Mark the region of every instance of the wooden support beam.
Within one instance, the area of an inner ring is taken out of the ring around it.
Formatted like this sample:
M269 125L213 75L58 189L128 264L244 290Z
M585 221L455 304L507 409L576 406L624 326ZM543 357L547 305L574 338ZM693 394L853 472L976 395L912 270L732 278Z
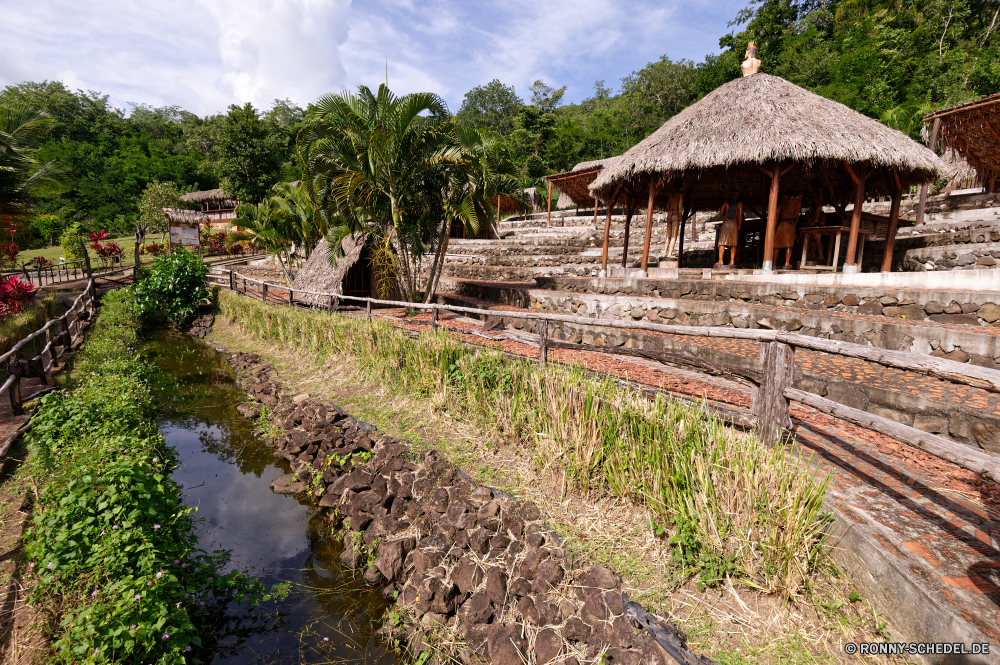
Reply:
M598 204L598 200L596 197L594 200L594 216L593 223L595 230L597 227Z
M547 210L547 226L551 226L551 205L552 189L552 185L551 181L548 181L548 187Z
M858 239L858 233L860 225L863 205L865 198L865 187L867 178L870 174L866 166L860 165L856 173L845 160L844 164L855 181L854 206L848 240L848 245L843 270L843 274L853 274L859 272L861 268L858 264L856 254Z
M891 272L891 268L894 248L894 244L897 231L900 206L903 193L897 167L893 167L892 171L894 188L893 189L889 220L886 234L881 271L884 272Z
M623 252L621 262L621 268L627 268L627 258L630 235L630 224L634 211L635 200L628 191L625 196L625 220L623 244Z
M548 338L548 321L543 319L539 325L539 365L543 367L547 364Z
M647 180L649 188L649 195L644 243L640 269L645 273L648 269L648 262L652 231L653 219L653 211L657 195L662 184L666 178L658 178L654 175L650 175Z
M789 387L784 392L785 397L864 428L880 433L974 472L985 476L995 482L1000 482L1000 458L971 446L955 442L940 436L928 433L867 412L849 407L811 393Z
M607 204L605 229L604 232L603 246L602 263L601 271L607 274L609 246L609 239L612 210L622 187L621 183L618 184Z
M915 224L920 225L924 223L924 218L926 203L928 192L928 183L920 186L918 204ZM936 144L940 130L941 122L940 117L934 119L929 145L930 150L936 153Z
M773 261L775 236L778 219L778 205L780 189L781 167L779 163L775 162L770 171L771 182L768 201L768 215L766 223L764 246L764 255L762 265L762 273L773 273Z
M758 428L760 435L765 442L772 445L779 443L784 432L791 427L788 403L783 391L792 387L794 370L794 350L792 346L778 342L761 342L761 383L758 389L753 392L751 411L758 421Z
M434 308L431 312L431 329L437 332L439 325L439 308Z

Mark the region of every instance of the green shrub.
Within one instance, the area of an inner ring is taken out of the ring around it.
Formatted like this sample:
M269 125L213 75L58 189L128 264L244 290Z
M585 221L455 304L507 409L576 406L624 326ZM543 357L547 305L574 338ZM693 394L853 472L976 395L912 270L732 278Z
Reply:
M34 519L25 539L33 587L29 601L58 609L63 618L53 642L54 659L61 663L196 663L208 609L236 600L257 602L268 597L260 583L237 572L220 574L229 556L223 552L207 553L198 549L191 509L182 505L179 485L169 475L177 463L175 453L158 434L154 407L166 384L139 354L140 308L133 293L123 290L106 295L96 324L76 364L81 383L72 393L51 393L40 400L29 439L31 468L40 488Z
M73 223L64 230L60 237L60 243L62 251L62 255L66 262L76 261L84 259L84 250L81 246L80 242L81 238L84 234L80 227L79 223Z
M174 323L181 323L193 315L199 304L209 296L206 284L208 268L198 256L182 248L178 248L169 255L155 257L148 271L144 271L135 287L136 299L143 316L149 317L161 314Z

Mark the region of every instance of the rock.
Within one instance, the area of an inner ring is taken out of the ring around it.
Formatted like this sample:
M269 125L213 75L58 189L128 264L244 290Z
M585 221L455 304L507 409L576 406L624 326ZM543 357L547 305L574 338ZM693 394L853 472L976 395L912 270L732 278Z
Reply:
M535 574L533 584L534 589L540 593L545 593L556 587L563 580L564 574L564 569L560 564L550 558L540 564Z
M498 566L493 566L487 569L486 574L485 592L494 604L499 607L503 606L506 600L507 594L507 575L504 569Z
M601 590L593 588L582 589L583 611L584 615L591 617L599 621L604 620L609 618L610 614L609 610L604 601L604 594Z
M512 581L508 589L509 595L521 597L531 593L531 583L523 577L518 577Z
M946 314L962 314L962 307L960 304L953 300L948 305L943 308L943 312Z
M573 616L567 620L562 631L564 637L569 640L580 642L586 642L590 637L592 630L591 626L578 617Z
M426 574L428 570L434 568L440 564L444 557L444 553L437 549L426 548L417 550L412 557L412 561L417 575L422 576Z
M553 661L561 652L563 645L563 640L555 631L550 628L546 628L538 633L535 639L534 645L535 661L538 665L545 665Z
M364 570L363 578L366 583L373 586L383 582L383 576L377 568L369 567Z
M580 589L589 587L599 589L613 589L617 588L620 582L620 578L613 572L606 568L599 566L593 566L583 573L577 579L577 584Z
M484 624L465 624L465 629L464 634L467 645L476 653L483 654L487 651L488 645L488 635L493 626Z
M528 501L521 505L519 513L521 518L526 521L534 521L540 519L540 513L537 507L533 502Z
M475 594L467 601L462 606L458 611L458 615L464 624L485 624L494 616L494 607L489 597L483 590Z
M541 625L541 621L539 615L532 598L525 596L520 599L517 604L517 607L523 618L530 623L534 625Z
M309 394L305 393L297 395L292 398L293 403L300 404L304 402L309 399Z
M457 606L458 591L454 584L443 581L435 576L422 579L418 589L418 599L416 605L418 611L422 614L429 612L447 615L453 613Z
M849 294L840 301L843 305L850 307L855 307L859 305L860 301L857 295Z
M908 305L906 306L889 306L884 308L882 314L887 317L902 318L904 317L909 320L921 320L925 318L925 313L924 309L917 305Z
M858 313L864 315L881 315L883 311L883 307L882 304L876 301L869 301L860 305L858 309Z
M304 482L296 480L296 474L286 474L274 481L270 486L271 490L275 493L280 494L287 494L291 495L304 493L307 488Z
M930 433L946 433L948 424L947 418L932 415L922 414L917 414L914 419L913 428Z
M991 302L983 305L978 309L978 317L983 320L989 323L992 323L1000 320L1000 306Z
M923 308L926 314L930 315L943 313L944 309L937 301L932 301L925 304Z
M244 418L250 420L258 418L261 412L260 409L255 406L248 404L242 404L237 407L237 412Z
M374 564L386 579L392 582L400 582L403 578L404 563L406 556L414 547L414 538L402 538L391 541L384 541L378 545L378 555Z
M977 315L971 314L939 314L928 317L932 322L945 323L964 325L979 325L979 319Z
M549 558L550 554L549 550L542 548L537 548L530 551L525 557L520 566L520 575L527 580L532 580L541 563Z
M481 555L485 555L489 550L489 544L493 534L483 528L478 528L469 535L469 547L472 551Z
M355 492L361 492L371 486L373 475L365 471L358 469L343 475L333 483L329 491L339 497L346 490L351 490Z
M493 624L487 639L488 654L492 665L523 665L524 661L521 654L527 654L527 644L522 634L521 626L508 626L501 624Z
M452 580L458 587L462 594L466 594L470 593L476 589L482 581L483 577L483 571L475 561L468 555L461 558L453 570L451 576Z
M355 569L365 564L364 555L348 545L344 547L340 555L341 562L346 568Z

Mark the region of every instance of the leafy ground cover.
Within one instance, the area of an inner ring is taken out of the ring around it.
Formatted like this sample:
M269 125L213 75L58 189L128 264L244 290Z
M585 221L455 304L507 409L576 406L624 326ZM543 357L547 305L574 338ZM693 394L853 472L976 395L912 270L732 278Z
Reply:
M79 380L74 390L44 395L33 415L27 464L39 488L33 521L26 538L25 554L29 562L30 603L44 607L61 620L53 626L52 661L82 663L126 662L197 663L203 634L215 610L234 600L256 602L268 596L260 583L237 572L220 573L228 560L225 552L206 553L198 548L192 509L182 505L178 485L169 477L176 458L157 431L154 414L167 385L140 357L142 310L134 292L127 289L107 294L89 339L75 360L74 377Z

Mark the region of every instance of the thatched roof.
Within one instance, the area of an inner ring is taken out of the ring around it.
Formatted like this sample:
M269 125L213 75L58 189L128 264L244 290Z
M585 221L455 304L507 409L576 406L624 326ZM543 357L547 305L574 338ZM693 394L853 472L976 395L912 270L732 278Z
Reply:
M230 207L235 208L239 203L234 200L222 189L213 189L186 193L180 197L182 201L198 203L216 203L223 207Z
M174 222L190 224L200 224L209 222L207 215L202 212L184 209L170 208L161 208L168 222Z
M541 195L535 187L530 187L522 190L527 199L527 200L532 212L538 212L542 210Z
M343 281L348 271L360 258L369 236L365 233L357 233L346 236L340 243L344 253L344 257L337 257L335 265L331 260L331 248L325 239L320 241L302 268L298 271L292 285L292 289L324 293L343 294ZM296 295L297 299L315 304L327 304L324 300Z
M782 186L803 189L813 179L823 179L838 191L850 191L854 184L843 163L871 168L896 167L904 187L938 179L945 167L934 153L905 135L832 100L817 95L776 76L760 73L728 82L667 121L659 129L604 169L590 187L591 194L607 200L619 183L631 188L632 195L648 190L645 177L672 175L664 190L676 188L681 178L692 189L697 186L695 209L717 209L731 188L750 193L756 198L770 182L757 166L778 163L796 164L782 177ZM868 193L889 194L889 188L881 177L869 178Z
M976 171L982 180L1000 176L1000 93L933 112L924 118L925 123L935 120L940 120L941 140L944 146L957 151Z
M560 194L556 204L556 208L566 208L581 205L591 205L594 198L589 191L589 187L604 169L615 163L618 157L612 157L603 159L583 162L577 164L569 171L544 177Z
M960 189L969 188L982 185L981 179L975 168L962 156L960 152L954 149L947 149L941 157L941 158L947 170L947 176L949 181L946 189Z

